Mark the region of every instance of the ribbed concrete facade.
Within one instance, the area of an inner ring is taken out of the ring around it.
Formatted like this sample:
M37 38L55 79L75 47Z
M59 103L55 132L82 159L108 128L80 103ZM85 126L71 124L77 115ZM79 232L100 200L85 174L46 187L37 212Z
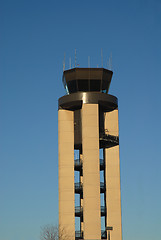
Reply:
M118 109L117 98L108 94L108 91L112 76L112 72L105 69L82 69L76 68L64 72L63 77L63 82L68 95L59 99L58 123L59 147L59 226L64 229L70 239L98 240L105 239L118 240L122 240L121 219L121 204L120 181L119 139L118 118Z
M120 182L120 168L119 149L119 145L110 148L106 148L105 151L105 164L106 168L105 172L106 186L106 195L107 217L107 226L113 226L113 231L111 231L111 238L112 240L121 239L122 235L121 216L121 203ZM119 135L118 120L118 109L117 109L113 111L105 114L105 127L110 135L117 136Z
M75 239L75 215L74 186L74 116L73 112L65 110L59 110L58 115L58 132L59 138L58 142L59 150L59 225L67 231L72 239Z
M84 235L84 239L101 239L101 224L100 201L100 178L99 155L99 113L98 104L83 104L81 112L82 112L82 141L83 163L83 211Z

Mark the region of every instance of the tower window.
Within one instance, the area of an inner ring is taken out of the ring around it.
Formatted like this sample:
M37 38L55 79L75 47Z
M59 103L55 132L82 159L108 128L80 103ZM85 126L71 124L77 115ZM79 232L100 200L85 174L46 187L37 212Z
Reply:
M78 82L78 91L82 91L86 92L89 91L88 80L77 80Z
M90 80L90 91L100 91L100 85L101 81L99 80Z
M74 81L71 81L67 83L68 87L69 93L73 93L77 92L76 80L72 80Z

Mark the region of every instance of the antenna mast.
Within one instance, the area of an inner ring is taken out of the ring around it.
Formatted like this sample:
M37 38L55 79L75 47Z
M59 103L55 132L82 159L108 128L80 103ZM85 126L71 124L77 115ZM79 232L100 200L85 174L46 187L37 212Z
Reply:
M101 63L103 69L103 56L102 47L101 49Z
M88 68L90 68L90 56L88 56Z
M75 50L75 68L76 66L76 48Z
M71 70L71 56L69 59L69 67Z
M64 56L63 65L63 73L65 70L65 54L64 52Z
M112 70L112 54L111 52L109 59L109 69Z

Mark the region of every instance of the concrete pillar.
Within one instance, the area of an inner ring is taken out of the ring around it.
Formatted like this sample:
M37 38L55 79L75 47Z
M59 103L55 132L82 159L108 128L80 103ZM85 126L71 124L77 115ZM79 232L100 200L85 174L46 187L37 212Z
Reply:
M82 143L83 165L83 202L84 234L84 239L88 240L89 239L97 239L97 240L101 239L101 226L100 203L100 180L99 157L99 113L98 104L83 104L82 109Z
M106 195L107 217L107 226L111 226L113 227L113 231L111 231L110 236L111 236L111 240L122 240L122 235L121 214L121 203L120 182L120 168L119 149L119 145L113 147L105 149L105 161L106 189ZM107 129L109 134L112 135L117 136L119 135L118 120L118 109L115 110L111 112L107 112L105 115L105 129Z
M74 194L75 196L74 183L74 116L72 111L69 111L60 109L58 112L58 132L59 160L59 225L62 230L63 228L68 237L69 236L71 240L75 240L75 202Z

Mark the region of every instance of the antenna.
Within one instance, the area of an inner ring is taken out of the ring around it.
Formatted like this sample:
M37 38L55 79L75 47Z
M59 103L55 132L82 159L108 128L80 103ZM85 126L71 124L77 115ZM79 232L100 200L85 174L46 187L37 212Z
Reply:
M63 65L63 73L65 70L65 54L64 52L64 56Z
M109 62L109 69L112 70L112 53L110 53Z
M108 57L107 62L107 69L110 69L110 65L109 67L110 64L109 63L110 61Z
M88 68L90 68L90 56L88 56Z
M69 67L71 70L71 56L69 59Z
M111 71L112 69L112 51L110 55L111 63Z
M76 48L75 50L75 68L76 66Z
M101 49L101 63L103 69L103 56L102 47Z

